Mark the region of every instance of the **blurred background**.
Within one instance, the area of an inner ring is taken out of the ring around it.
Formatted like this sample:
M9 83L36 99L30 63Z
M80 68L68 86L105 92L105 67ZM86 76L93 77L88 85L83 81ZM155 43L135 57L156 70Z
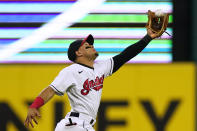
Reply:
M104 85L102 99L95 128L98 131L173 131L177 130L182 131L196 131L196 78L197 44L197 34L196 29L197 17L196 0L179 0L175 1L171 0L0 0L0 107L0 131L40 131L42 130L53 131L56 125L65 115L71 109L66 95L62 97L57 96L40 109L41 117L37 126L33 129L26 129L23 124L26 116L28 107L39 93L52 82L60 70L72 63L68 60L67 51L70 43L77 39L82 39L89 34L93 35L95 39L95 48L99 52L99 56L96 61L110 58L124 50L128 46L135 43L146 35L145 25L148 21L147 14L148 10L155 11L161 8L165 13L170 13L169 24L167 30L170 36L165 33L159 38L154 40L138 55L132 59L113 75L105 80Z

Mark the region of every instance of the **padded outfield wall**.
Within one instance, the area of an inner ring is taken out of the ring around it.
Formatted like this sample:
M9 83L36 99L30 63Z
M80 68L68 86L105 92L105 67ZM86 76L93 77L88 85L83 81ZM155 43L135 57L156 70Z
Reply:
M98 131L177 131L195 131L195 74L196 68L194 64L190 63L175 63L173 64L129 64L124 66L117 72L111 76L105 79L104 83L102 99L98 115L97 123L94 128ZM28 131L23 125L26 115L28 106L39 93L44 88L50 84L61 69L69 65L59 65L51 64L53 65L42 64L38 65L24 64L9 65L2 64L0 67L0 79L1 83L0 90L0 130L3 131ZM56 122L63 118L70 108L66 94L62 97L56 96L48 103L40 109L41 115L41 119L39 119L39 124L31 131L39 131L43 130L50 131L54 129Z

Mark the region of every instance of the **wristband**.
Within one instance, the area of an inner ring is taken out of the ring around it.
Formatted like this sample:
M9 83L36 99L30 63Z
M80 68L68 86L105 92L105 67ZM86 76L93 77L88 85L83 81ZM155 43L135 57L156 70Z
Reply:
M32 104L31 103L30 108L37 108L37 109L41 107L43 104L44 106L44 100L40 97L36 97L36 98Z

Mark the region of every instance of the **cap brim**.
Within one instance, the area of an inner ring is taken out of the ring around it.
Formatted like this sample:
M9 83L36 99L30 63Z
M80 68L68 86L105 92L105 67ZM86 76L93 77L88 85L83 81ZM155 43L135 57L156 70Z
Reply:
M94 39L92 35L90 34L82 41L81 46L86 42L87 42L91 45L95 44L94 43Z

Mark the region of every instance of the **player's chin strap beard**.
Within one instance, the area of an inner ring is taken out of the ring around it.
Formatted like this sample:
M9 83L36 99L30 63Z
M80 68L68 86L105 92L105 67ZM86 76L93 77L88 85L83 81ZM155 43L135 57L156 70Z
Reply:
M93 61L94 63L94 61L98 56L99 55L96 51L96 53L93 53L95 54L87 57L87 58L89 61Z
M95 56L98 57L99 55L98 51L97 53L96 51Z

